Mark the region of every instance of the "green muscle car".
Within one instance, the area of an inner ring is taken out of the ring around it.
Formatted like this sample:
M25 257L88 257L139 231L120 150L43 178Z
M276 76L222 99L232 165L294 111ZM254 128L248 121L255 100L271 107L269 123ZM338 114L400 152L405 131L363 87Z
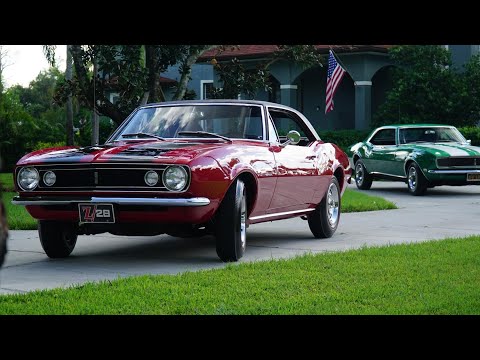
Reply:
M428 188L441 185L480 185L480 147L475 147L453 126L434 124L387 125L376 129L365 140L350 147L350 162L355 171L355 180L358 188L364 190L370 189L373 180L381 179L402 181L407 184L409 192L413 195L423 195Z

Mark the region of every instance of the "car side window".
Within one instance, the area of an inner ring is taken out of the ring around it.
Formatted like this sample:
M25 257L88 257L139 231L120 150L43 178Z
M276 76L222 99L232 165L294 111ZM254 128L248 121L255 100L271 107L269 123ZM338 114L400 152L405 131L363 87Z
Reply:
M269 114L273 122L278 133L279 142L283 143L286 139L286 136L289 131L294 130L298 131L301 136L301 140L298 145L301 146L305 146L310 143L310 139L307 138L306 132L303 128L304 124L302 120L298 118L295 114L285 110L269 108Z
M370 143L374 145L394 145L396 144L395 139L395 129L384 129L379 131L370 139Z
M268 132L269 138L268 138L270 142L274 142L278 143L279 141L279 140L275 126L273 123L273 121L270 115L268 117Z

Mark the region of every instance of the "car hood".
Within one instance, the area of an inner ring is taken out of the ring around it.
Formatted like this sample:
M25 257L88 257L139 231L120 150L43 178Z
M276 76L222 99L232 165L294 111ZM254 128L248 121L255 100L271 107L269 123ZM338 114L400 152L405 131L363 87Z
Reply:
M60 163L75 163L104 162L157 162L176 163L183 164L187 163L200 155L226 145L222 142L166 141L150 141L132 142L122 142L115 145L109 144L97 146L91 146L79 148L73 148L69 147L45 149L28 154L18 161L17 165L37 164Z
M416 144L413 148L420 149L437 157L449 157L453 156L457 157L474 156L480 156L480 147L455 143L432 143L428 144Z

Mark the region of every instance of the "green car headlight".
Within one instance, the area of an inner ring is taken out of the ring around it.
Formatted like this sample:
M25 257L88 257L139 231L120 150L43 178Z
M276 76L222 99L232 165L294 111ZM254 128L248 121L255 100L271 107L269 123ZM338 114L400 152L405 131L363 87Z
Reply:
M173 191L179 191L183 190L186 186L188 182L188 175L186 170L180 166L174 165L166 168L163 173L162 177L163 183L168 190Z
M17 183L22 190L26 191L30 191L34 190L37 186L39 182L40 178L39 174L36 168L32 167L25 167L20 170L17 177Z

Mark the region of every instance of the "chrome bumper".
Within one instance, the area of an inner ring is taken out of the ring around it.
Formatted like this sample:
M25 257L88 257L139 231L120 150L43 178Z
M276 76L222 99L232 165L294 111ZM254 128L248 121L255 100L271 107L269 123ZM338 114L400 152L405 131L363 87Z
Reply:
M12 199L12 204L19 205L38 205L42 206L49 205L65 205L83 203L106 203L124 205L135 205L164 206L187 207L205 206L210 204L210 199L202 197L188 198L140 198L130 198L108 197L91 197L83 199L67 200L55 198L45 197L19 198L21 197L17 196Z
M475 174L480 174L480 170L472 170L462 169L460 170L428 170L428 173L437 174L454 174L458 175L467 174L472 174L477 173Z

